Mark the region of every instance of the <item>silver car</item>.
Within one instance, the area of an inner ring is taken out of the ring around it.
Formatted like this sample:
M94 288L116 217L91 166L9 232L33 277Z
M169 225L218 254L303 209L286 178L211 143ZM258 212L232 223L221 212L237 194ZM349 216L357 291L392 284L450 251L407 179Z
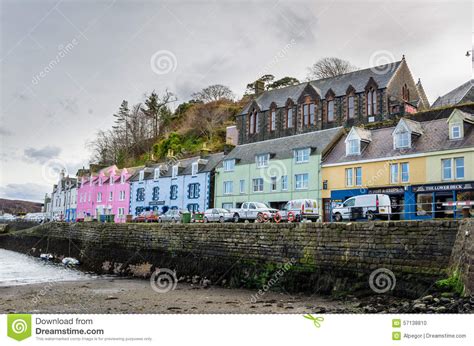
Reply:
M180 209L171 209L159 216L158 222L171 222L176 223L181 222L182 218L182 214L184 211Z
M230 210L222 208L214 208L210 209L207 209L204 213L204 222L219 222L223 223L227 221L232 221L233 219L233 214Z

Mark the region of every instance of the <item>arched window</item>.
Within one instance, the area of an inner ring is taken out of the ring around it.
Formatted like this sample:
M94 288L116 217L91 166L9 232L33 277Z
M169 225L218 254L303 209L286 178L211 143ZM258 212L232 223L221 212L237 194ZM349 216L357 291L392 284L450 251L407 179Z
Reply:
M249 133L252 134L257 133L259 132L258 117L259 119L258 115L257 110L253 110L250 114L249 112Z
M347 111L348 119L350 119L354 118L355 114L354 101L354 96L353 94L349 94L347 97Z
M276 129L276 109L274 108L273 107L270 111L269 123L269 127L270 131L275 131Z
M286 110L286 128L292 128L293 126L293 106L291 105L289 105Z
M409 101L409 90L406 84L404 84L404 86L402 88L402 99L405 101Z
M376 115L377 113L377 96L376 91L372 86L367 92L367 97L366 95L367 103L367 115L369 116Z
M310 126L315 124L315 106L314 102L307 101L306 103L302 105L303 125L304 126Z

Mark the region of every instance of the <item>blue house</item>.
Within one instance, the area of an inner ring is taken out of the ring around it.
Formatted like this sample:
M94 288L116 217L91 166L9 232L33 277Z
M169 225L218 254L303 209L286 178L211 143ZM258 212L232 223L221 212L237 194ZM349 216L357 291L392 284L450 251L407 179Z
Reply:
M192 212L201 212L213 206L214 170L217 164L221 162L224 157L224 153L218 153L205 156L199 156L178 160L173 158L165 162L148 166L134 174L130 179L130 214L137 216L143 211L151 210L163 213L170 209L183 209Z

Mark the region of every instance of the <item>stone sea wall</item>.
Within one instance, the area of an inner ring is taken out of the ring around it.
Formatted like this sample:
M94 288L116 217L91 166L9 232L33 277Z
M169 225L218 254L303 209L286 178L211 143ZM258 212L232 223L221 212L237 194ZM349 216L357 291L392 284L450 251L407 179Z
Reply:
M20 231L0 235L0 247L36 255L43 253L52 253L58 256L70 256L78 258L88 270L129 275L149 276L156 268L168 268L176 271L177 277L198 275L209 279L214 284L236 287L260 287L273 278L276 270L284 269L284 275L279 276L273 286L295 291L328 293L370 290L370 275L375 272L385 274L385 279L393 280L393 293L416 296L432 285L435 281L448 275L453 247L470 248L472 259L472 236L463 240L459 238L462 227L472 229L472 223L459 225L457 221L391 221L386 222L346 223L254 224L147 224L51 223ZM457 261L463 265L468 255L463 255Z

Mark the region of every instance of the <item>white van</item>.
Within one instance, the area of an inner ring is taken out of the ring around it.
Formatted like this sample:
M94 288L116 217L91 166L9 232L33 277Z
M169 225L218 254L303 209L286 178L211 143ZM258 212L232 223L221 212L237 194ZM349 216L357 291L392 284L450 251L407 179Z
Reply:
M376 217L386 217L392 213L390 197L385 194L368 194L364 195L360 195L352 197L337 205L332 211L333 220L338 222L344 220L354 220L360 218L367 218L368 220L372 220Z
M292 213L294 221L298 222L302 220L308 220L317 221L319 217L319 213L318 204L316 200L312 199L298 199L289 201L279 212L283 221L288 221L288 214Z

